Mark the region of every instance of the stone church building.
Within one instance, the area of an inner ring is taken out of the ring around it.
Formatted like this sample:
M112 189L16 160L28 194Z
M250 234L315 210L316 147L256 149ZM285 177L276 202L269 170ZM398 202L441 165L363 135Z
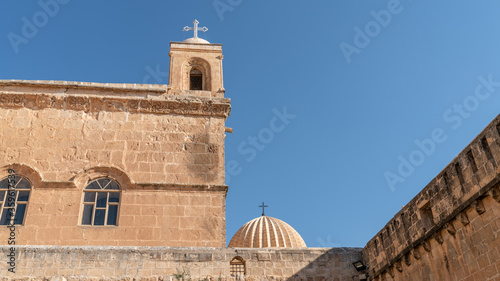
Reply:
M230 99L224 97L222 62L222 45L210 43L197 37L198 24L195 20L195 36L182 42L171 42L169 85L150 85L47 81L0 80L0 226L0 280L339 280L500 280L500 114L433 180L410 202L363 248L308 248L298 233L288 223L264 215L245 224L234 236L226 248L225 204L228 188L225 184L224 138L231 129L224 126L231 110Z

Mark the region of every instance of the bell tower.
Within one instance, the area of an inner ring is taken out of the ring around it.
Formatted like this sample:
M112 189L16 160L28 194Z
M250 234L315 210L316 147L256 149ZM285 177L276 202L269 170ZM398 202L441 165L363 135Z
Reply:
M200 96L223 97L225 91L223 85L222 60L222 44L212 44L206 40L202 39L198 37L198 31L204 32L208 30L206 27L198 27L199 22L195 19L193 27L185 26L184 31L194 31L194 37L187 39L182 42L171 42L170 47L170 54L169 85L173 92L177 92L188 95L194 95L186 91L204 91L194 94Z

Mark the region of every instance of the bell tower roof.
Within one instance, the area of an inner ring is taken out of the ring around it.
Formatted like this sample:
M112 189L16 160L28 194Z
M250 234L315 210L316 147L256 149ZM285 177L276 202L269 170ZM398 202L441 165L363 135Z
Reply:
M187 43L202 44L210 44L210 42L204 39L197 37L191 37L193 38L189 38L181 42L183 43Z

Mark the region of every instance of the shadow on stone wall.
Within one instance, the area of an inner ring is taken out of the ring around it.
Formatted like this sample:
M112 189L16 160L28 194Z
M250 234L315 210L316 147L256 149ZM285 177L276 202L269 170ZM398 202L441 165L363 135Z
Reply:
M89 281L110 280L130 281L134 280L157 281L179 280L179 271L185 271L184 280L230 281L241 280L249 281L322 280L348 281L357 280L358 274L351 263L361 259L362 248L264 248L184 248L162 247L94 246L16 246L12 252L9 246L0 246L0 262L5 265L0 267L0 281L21 280L29 281L52 280L63 280L62 277L69 281L85 280ZM243 258L246 265L246 275L242 278L235 277L230 269L230 263L236 255Z
M291 277L285 280L295 281L308 280L320 281L321 280L348 281L359 280L360 273L356 271L352 263L361 260L362 258L361 254L362 248L332 248L321 255ZM308 256L304 256L305 260L307 260ZM310 248L309 249L314 250L314 248Z

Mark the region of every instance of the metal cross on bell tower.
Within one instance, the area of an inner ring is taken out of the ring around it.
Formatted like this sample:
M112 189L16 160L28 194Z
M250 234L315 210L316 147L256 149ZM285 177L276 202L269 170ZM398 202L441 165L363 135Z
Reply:
M262 216L265 216L265 208L268 207L268 206L264 204L264 203L263 201L261 206L257 206L260 207L262 207Z
M189 31L194 30L194 38L198 38L198 31L200 31L204 32L208 31L208 29L207 27L203 27L199 28L198 26L199 22L195 19L194 23L193 21L194 27L185 26L183 29L183 31Z

